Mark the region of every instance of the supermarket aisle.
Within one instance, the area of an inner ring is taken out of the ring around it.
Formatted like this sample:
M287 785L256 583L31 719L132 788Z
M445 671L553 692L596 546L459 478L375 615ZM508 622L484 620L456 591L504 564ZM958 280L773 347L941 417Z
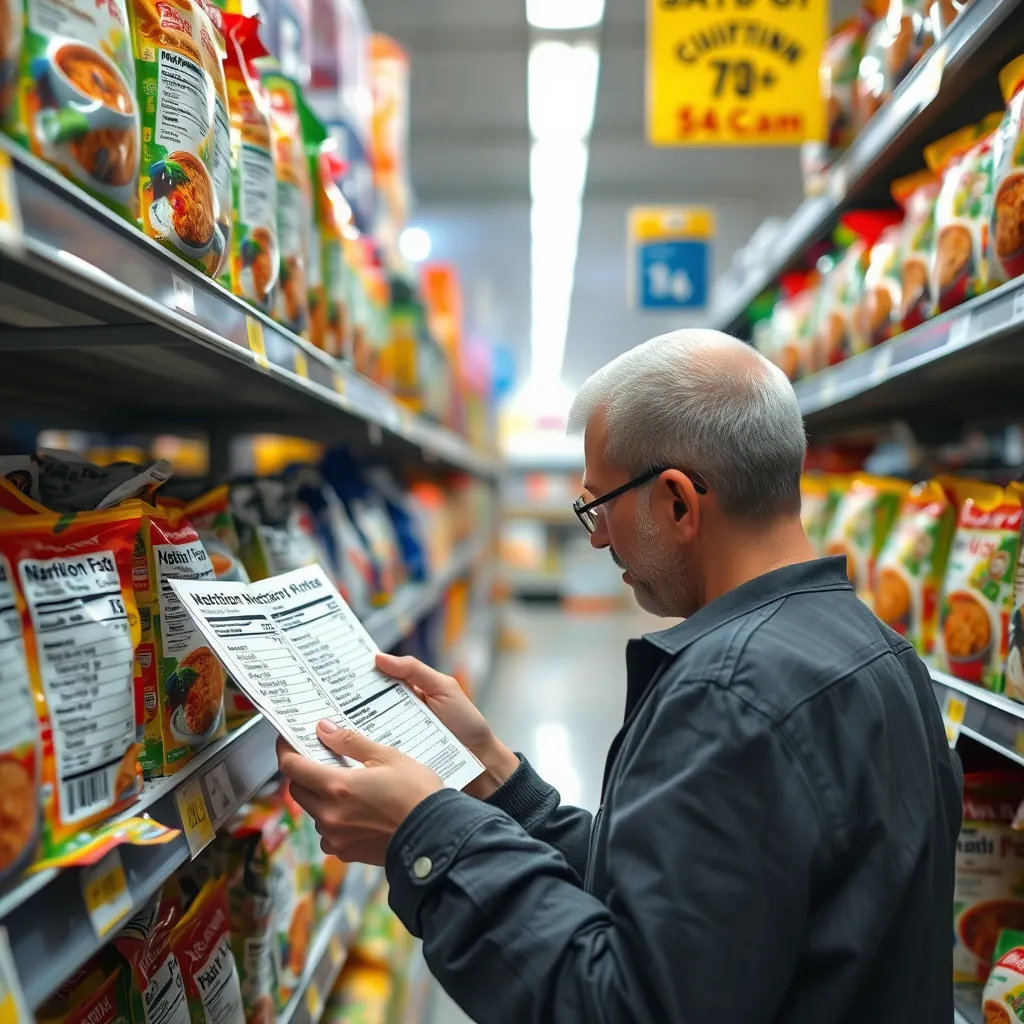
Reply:
M489 690L483 696L482 707L496 733L513 748L525 754L543 777L560 790L563 801L595 810L598 804L606 751L621 722L625 695L624 645L629 638L669 625L636 609L612 615L568 616L556 609L512 604L504 614L507 628L521 637L522 650L503 652ZM427 1024L466 1024L468 1019L437 986Z

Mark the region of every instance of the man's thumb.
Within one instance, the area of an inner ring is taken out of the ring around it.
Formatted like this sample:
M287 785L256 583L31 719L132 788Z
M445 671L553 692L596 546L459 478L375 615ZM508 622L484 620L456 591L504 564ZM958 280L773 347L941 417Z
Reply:
M333 752L364 764L373 761L381 761L389 748L376 743L359 732L340 726L329 720L321 720L317 726L318 739Z

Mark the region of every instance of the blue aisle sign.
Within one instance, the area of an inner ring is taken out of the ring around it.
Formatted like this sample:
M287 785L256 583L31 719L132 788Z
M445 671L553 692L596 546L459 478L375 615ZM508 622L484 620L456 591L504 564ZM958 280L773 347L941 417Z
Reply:
M709 208L674 207L632 207L628 219L629 257L629 288L631 305L643 311L700 310L707 306L710 274L710 250L715 228L714 214Z

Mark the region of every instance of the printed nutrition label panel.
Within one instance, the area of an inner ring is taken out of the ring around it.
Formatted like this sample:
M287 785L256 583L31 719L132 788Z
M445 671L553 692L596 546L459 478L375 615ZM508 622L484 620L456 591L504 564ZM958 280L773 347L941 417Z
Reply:
M346 724L378 742L395 747L432 768L449 787L461 789L480 774L481 766L425 705L402 684L382 674L374 664L377 647L321 568L313 565L254 584L170 581L183 603L245 693L296 748L324 764L338 761L315 737L316 722L325 717Z

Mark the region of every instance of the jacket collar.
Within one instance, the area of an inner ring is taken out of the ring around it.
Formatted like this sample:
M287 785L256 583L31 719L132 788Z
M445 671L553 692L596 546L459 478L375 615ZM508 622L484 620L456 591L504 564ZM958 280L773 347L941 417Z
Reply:
M814 591L853 589L846 575L845 556L832 556L785 566L755 578L728 592L700 609L686 620L665 630L644 635L643 639L668 654L675 655L692 643L726 622L751 612L764 605L793 594Z

